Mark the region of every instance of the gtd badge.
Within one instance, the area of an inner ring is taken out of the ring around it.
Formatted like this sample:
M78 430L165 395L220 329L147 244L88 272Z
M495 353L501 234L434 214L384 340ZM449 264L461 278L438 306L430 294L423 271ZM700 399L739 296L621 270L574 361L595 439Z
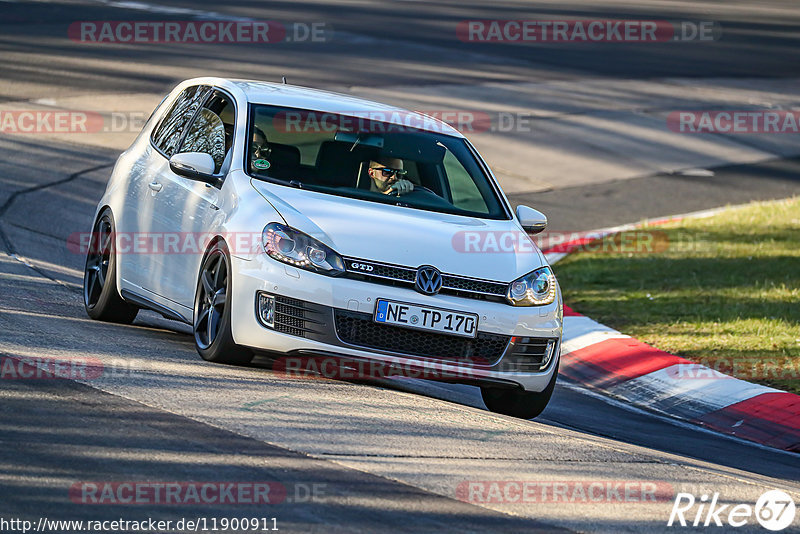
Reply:
M375 269L374 268L373 266L368 264L355 262L351 262L350 267L352 268L351 269L363 272L371 272Z
M432 266L422 266L418 268L415 281L415 286L416 290L424 294L431 295L437 294L440 290L442 286L442 277L440 271Z

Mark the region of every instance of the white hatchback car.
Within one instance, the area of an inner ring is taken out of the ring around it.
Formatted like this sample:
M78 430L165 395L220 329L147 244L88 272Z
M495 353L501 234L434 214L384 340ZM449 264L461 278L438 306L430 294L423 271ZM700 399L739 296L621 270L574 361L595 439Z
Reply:
M520 205L514 214L485 161L458 131L431 117L344 95L279 84L202 77L182 82L161 102L131 147L120 156L97 208L84 278L84 304L91 318L131 323L141 307L192 325L198 352L206 361L247 364L257 351L285 357L337 357L353 362L381 363L421 371L423 376L479 385L488 409L524 418L536 417L548 403L556 381L562 331L561 290L543 255L525 233L544 230L547 219L538 211ZM515 243L511 248L475 244Z

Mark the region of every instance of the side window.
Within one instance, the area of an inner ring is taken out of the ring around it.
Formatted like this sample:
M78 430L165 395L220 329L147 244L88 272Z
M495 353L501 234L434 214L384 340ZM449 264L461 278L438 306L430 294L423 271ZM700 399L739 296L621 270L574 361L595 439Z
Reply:
M195 117L178 152L201 152L211 154L215 164L215 174L219 173L227 155L233 144L233 137L235 117L235 108L229 97L223 93L215 91Z
M408 180L417 185L422 185L418 168L417 162L412 160L404 159L403 162L403 168L407 173L402 177Z
M208 88L204 86L196 86L185 89L179 96L152 136L152 143L170 158L176 151L188 122L193 116L207 94Z
M461 209L482 213L487 213L488 211L486 203L480 191L472 178L464 167L458 160L454 154L448 150L445 155L443 162L444 167L447 177L452 197L452 204Z

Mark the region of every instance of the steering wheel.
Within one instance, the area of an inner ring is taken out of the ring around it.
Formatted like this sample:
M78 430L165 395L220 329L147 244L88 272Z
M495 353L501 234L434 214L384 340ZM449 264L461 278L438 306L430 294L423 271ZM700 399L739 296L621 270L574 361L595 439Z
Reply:
M438 196L435 192L427 187L420 185L414 184L414 188L413 191L421 190L434 195Z

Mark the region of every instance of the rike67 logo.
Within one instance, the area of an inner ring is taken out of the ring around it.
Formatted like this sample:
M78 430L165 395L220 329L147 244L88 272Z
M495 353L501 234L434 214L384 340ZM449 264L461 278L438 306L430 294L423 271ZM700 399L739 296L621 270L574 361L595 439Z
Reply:
M699 499L690 493L677 493L667 526L693 527L726 526L737 528L752 523L753 518L765 529L772 531L781 531L793 524L795 518L796 508L794 501L790 495L780 490L772 490L764 493L759 497L754 506L749 504L719 504L719 493L714 493L711 497L704 493Z

